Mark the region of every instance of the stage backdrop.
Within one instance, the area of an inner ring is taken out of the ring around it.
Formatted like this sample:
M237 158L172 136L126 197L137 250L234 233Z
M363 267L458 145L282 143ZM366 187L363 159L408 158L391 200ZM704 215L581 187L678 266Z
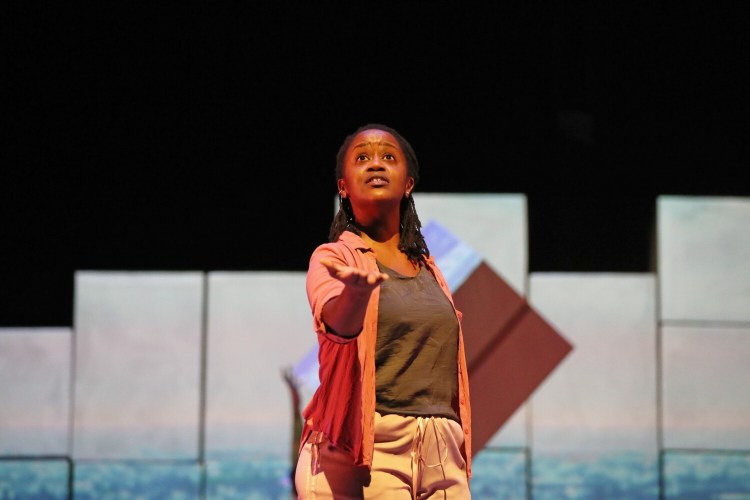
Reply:
M750 289L750 199L666 196L658 198L653 273L528 273L526 200L523 194L418 194L414 199L432 247L454 257L457 295L481 273L491 285L487 321L487 352L506 353L498 359L478 351L473 391L484 405L520 397L507 388L524 386L528 392L507 418L483 411L474 414L478 426L496 429L477 452L471 486L474 498L745 498L750 496ZM0 328L0 498L163 498L289 498L289 473L293 463L293 409L285 373L297 381L304 406L315 387L315 337L304 288L305 272L150 272L79 270L74 277L74 324L51 328ZM519 300L518 310L544 327L558 349L530 384L527 371L543 361L549 349L526 350L536 330L510 328L501 336L493 325L510 300ZM496 367L486 359L507 360Z

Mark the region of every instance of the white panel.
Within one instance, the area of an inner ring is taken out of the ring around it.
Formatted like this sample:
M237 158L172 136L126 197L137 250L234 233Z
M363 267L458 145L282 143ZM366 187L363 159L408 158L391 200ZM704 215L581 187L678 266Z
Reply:
M657 199L658 215L658 264L661 300L661 318L667 320L750 321L750 198L662 196Z
M542 455L561 453L604 455L630 451L644 452L653 458L657 452L656 431L655 301L655 277L649 274L614 274L532 273L530 280L530 302L534 308L569 339L574 346L573 351L542 384L532 397L532 429L534 453Z
M75 394L74 456L78 459L87 458L197 458L198 448L204 274L196 272L106 272L85 271L76 273L75 327L76 371Z
M520 294L525 294L528 256L528 245L526 197L522 194L480 194L430 193L414 192L414 199L417 212L423 225L434 219L483 256L485 261Z
M750 329L662 327L663 387L663 405L664 445L668 448L735 449L750 450Z
M68 454L71 339L71 328L1 328L0 333L0 455L63 455Z
M246 456L258 453L269 453L286 458L289 454L292 434L292 407L290 391L282 376L282 370L295 364L317 344L305 288L306 272L217 272L209 274L208 370L207 393L206 442L208 457L215 458ZM303 407L311 395L301 386Z

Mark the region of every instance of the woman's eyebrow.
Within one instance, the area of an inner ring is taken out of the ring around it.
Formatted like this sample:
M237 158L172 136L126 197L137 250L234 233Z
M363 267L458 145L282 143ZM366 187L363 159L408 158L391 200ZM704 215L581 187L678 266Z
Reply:
M386 142L376 142L378 143L374 143L375 144L384 146L396 149L396 146L390 143ZM372 142L367 142L365 143L361 143L354 146L354 148L359 148L363 147L370 146L373 144Z

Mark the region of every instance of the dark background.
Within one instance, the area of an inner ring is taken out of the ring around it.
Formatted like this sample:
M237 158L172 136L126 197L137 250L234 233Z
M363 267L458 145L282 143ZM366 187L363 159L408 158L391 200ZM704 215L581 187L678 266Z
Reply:
M529 203L529 271L598 272L651 272L656 197L661 194L750 196L747 180L749 2L557 2L494 2L489 4L412 2L321 5L287 2L130 3L56 4L4 3L2 16L4 145L2 151L0 326L71 326L74 270L305 270L310 252L326 238L333 211L335 153L344 136L366 122L388 123L408 137L420 159L422 178L417 188L423 192L524 193Z

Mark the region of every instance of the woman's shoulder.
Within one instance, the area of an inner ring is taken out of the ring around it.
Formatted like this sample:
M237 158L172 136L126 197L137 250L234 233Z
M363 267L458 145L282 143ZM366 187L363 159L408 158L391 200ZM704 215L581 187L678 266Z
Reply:
M360 256L366 254L371 250L361 237L349 231L344 231L336 242L329 242L323 243L317 246L312 253L311 260L319 259L324 256L336 256L341 258L346 261L352 258L356 255Z
M437 280L441 287L447 290L448 288L447 283L443 274L440 268L435 260L433 256L422 255L422 260L423 264L431 271Z
M313 253L324 251L342 251L346 249L352 250L355 249L361 249L366 250L370 249L361 237L349 231L344 231L336 241L323 243L316 247Z

